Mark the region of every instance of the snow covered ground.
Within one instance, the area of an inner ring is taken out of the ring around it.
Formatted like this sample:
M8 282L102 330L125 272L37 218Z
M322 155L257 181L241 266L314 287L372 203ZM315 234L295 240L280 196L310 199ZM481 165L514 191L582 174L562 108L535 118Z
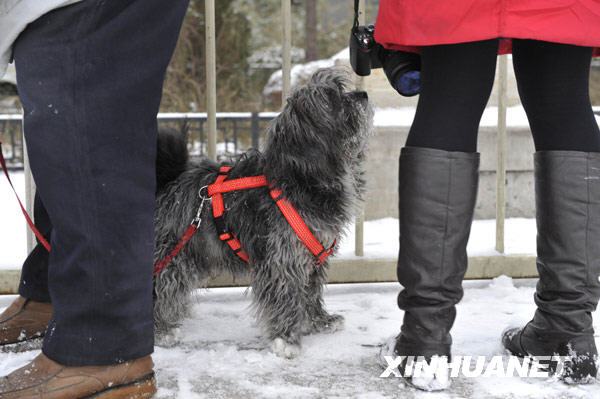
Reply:
M323 334L305 337L301 356L293 360L284 360L273 355L267 348L248 308L249 299L240 288L215 289L199 291L191 317L166 341L159 342L154 356L160 389L157 397L162 399L235 398L349 398L366 399L389 398L587 398L600 397L600 384L581 386L568 386L550 379L530 379L491 377L457 378L448 392L434 394L419 392L395 378L378 378L382 371L377 359L380 344L398 331L402 315L394 303L399 286L391 283L328 286L325 301L329 310L346 317L346 329L329 335ZM464 299L460 305L454 331L454 355L492 356L503 353L499 343L499 334L507 326L526 322L533 313L534 280L513 281L505 276L491 281L470 281L465 283L466 291ZM0 353L0 374L7 373L32 359L37 351L21 353ZM6 306L12 297L0 297L0 308ZM596 331L600 330L600 315L596 313Z

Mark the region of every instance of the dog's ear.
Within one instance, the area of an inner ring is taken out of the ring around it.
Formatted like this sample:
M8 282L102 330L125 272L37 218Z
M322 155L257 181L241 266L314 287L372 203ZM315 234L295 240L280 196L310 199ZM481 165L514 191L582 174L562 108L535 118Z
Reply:
M309 84L313 85L326 86L331 88L336 89L341 92L345 92L350 86L350 79L347 72L340 68L323 68L318 70L312 76Z
M295 91L290 97L287 102L289 111L295 114L301 120L310 122L314 125L319 125L328 124L328 121L334 122L340 114L342 110L342 93L336 89L326 85L311 84L303 87Z

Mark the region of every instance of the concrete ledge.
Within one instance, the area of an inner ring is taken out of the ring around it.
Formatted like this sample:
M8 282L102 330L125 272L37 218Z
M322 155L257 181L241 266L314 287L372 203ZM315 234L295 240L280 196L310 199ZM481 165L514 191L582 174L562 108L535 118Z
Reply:
M18 289L19 282L20 276L20 270L0 270L0 294L16 294Z
M381 282L396 282L396 259L356 259L333 260L329 273L329 283L358 283ZM538 277L535 265L535 257L528 255L511 255L509 256L469 257L469 267L466 274L466 279L489 279L504 275L516 278L527 278ZM18 270L0 270L0 294L15 294L17 291L20 273ZM249 285L249 279L239 279L233 280L229 275L222 275L210 281L209 287L244 286Z
M397 282L396 271L396 259L357 259L332 260L328 281L330 284L346 283ZM465 279L489 279L504 275L515 278L537 278L537 273L534 256L528 255L510 255L506 256L482 256L469 258L469 265ZM213 287L236 286L245 286L249 284L248 280L239 280L233 281L230 276L220 276L210 281L209 285Z

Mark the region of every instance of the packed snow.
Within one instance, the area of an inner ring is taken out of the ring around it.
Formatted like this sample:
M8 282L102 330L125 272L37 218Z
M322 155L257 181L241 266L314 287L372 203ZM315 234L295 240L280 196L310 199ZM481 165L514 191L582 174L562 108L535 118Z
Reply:
M396 308L395 299L399 286L393 283L377 284L331 285L326 290L326 306L332 312L341 314L346 318L345 329L331 334L321 334L304 337L302 353L297 359L287 360L275 356L264 341L249 308L250 298L241 287L197 291L197 301L189 317L169 338L158 341L154 357L159 385L158 399L232 398L332 398L380 399L387 398L587 398L600 397L600 384L569 386L552 379L501 377L456 378L448 390L442 393L425 393L408 386L399 378L379 378L383 370L379 361L380 346L399 330L403 313ZM534 279L513 281L505 276L489 281L467 281L465 296L458 308L458 315L453 332L454 342L453 355L491 356L504 354L499 341L500 334L506 326L525 323L533 314ZM0 353L0 374L5 374L31 360L38 352L32 351L23 353ZM0 308L6 306L14 297L0 297ZM600 330L600 315L595 313L595 329Z

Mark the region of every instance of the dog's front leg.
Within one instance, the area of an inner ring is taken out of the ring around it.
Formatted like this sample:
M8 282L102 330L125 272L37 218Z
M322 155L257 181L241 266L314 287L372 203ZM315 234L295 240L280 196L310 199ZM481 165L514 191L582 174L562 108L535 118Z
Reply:
M295 358L300 352L300 341L302 333L302 327L305 321L305 301L306 296L305 289L307 282L308 274L303 265L296 264L292 261L283 263L280 259L270 259L270 261L256 266L253 287L253 295L256 309L260 320L264 326L269 337L272 341L272 351L280 357Z
M343 316L336 314L331 314L326 311L323 298L323 288L327 282L326 264L314 269L310 275L306 292L306 318L305 333L334 332L342 329L344 324L344 320Z

